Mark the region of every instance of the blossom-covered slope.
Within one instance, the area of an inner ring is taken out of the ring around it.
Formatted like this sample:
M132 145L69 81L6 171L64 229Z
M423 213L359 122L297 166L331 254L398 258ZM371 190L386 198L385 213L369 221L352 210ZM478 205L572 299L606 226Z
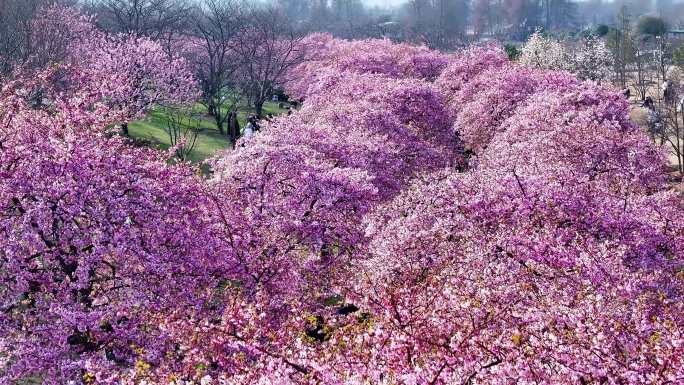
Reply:
M162 158L99 134L106 124L87 117L93 109L78 110L78 92L63 93L50 111L37 111L23 103L28 83L6 85L2 95L3 124L0 130L0 309L0 383L33 377L50 384L224 383L229 384L662 384L684 382L683 226L681 198L669 189L663 155L627 117L627 102L612 90L559 73L518 67L497 46L475 47L452 55L380 40L348 42L314 34L304 42L310 59L292 71L289 93L305 99L302 109L266 124L260 132L212 160L213 176L203 181L185 165L168 165ZM100 105L103 109L140 111L139 101L122 98L119 106Z

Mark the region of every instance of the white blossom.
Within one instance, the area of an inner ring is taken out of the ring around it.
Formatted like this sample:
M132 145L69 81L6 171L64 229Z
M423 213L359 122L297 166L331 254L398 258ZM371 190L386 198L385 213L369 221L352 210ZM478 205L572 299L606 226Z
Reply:
M543 69L558 70L566 69L567 56L564 47L556 40L542 36L541 31L535 31L529 38L522 48L519 62L525 66Z
M525 66L549 70L565 70L577 75L579 79L601 82L609 79L613 65L612 55L605 42L593 36L586 37L579 41L573 43L567 42L563 43L552 38L545 37L538 31L531 35L522 48L519 63Z

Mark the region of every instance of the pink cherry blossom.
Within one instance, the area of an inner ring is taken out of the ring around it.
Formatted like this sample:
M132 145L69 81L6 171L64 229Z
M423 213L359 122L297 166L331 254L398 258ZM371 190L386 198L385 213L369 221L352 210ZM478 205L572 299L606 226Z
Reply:
M453 55L383 40L345 41L316 33L303 41L309 59L289 72L288 93L305 99L302 108L264 123L259 131L208 161L211 175L203 179L191 165L168 163L167 154L129 146L122 138L106 136L106 127L138 117L157 104L192 102L196 85L184 60L166 55L154 41L76 28L93 37L67 47L79 55L50 58L54 65L20 73L0 88L0 382L13 383L31 377L48 384L378 384L663 384L684 382L684 225L681 196L670 187L664 156L628 118L629 104L614 90L561 73L517 66L496 46L473 47ZM85 22L77 14L58 13Z
M327 70L331 72L349 71L359 73L381 74L393 78L413 78L434 81L448 63L448 56L422 46L418 47L405 44L395 44L388 40L374 39L355 41L348 41L334 38L327 34L313 34L306 38L302 43L306 53L307 59L290 71L292 80L287 84L287 89L290 94L299 98L308 98L310 93L309 86L318 81L321 73Z
M132 148L117 137L107 139L84 128L24 107L18 101L0 131L0 202L3 214L0 218L1 281L0 326L3 343L0 355L7 358L1 371L2 381L12 382L39 375L47 384L63 384L83 376L84 371L115 373L141 359L153 363L158 362L174 345L163 325L154 320L161 314L187 316L207 306L209 298L200 294L215 283L223 265L216 252L212 208L199 179L186 165L169 166L164 157L147 150ZM3 98L3 111L7 111L9 99Z

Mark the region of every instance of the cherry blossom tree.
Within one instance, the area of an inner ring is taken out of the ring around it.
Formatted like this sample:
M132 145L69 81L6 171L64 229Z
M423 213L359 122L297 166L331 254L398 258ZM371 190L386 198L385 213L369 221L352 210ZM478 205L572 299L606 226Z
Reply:
M604 41L594 36L585 37L576 42L564 41L559 41L552 38L543 36L540 31L536 31L529 38L522 48L522 52L519 61L522 65L535 68L558 70L567 70L583 80L591 80L599 82L609 80L614 66L613 55Z
M49 87L53 104L68 101L79 105L82 110L89 110L107 120L112 124L120 124L127 135L127 123L142 116L156 105L174 105L192 103L197 97L197 87L189 63L179 56L169 56L160 44L147 38L130 35L111 35L98 30L93 24L93 19L72 8L58 5L43 9L33 23L35 31L34 65L40 73L52 72L48 82L43 87L46 93ZM48 64L56 68L47 68Z
M188 164L169 165L164 154L128 147L122 138L104 136L101 129L112 122L95 116L135 116L153 103L192 90L166 72L150 77L129 74L159 74L144 62L111 63L123 52L140 52L140 57L155 57L155 43L135 38L106 36L88 44L110 54L90 70L67 66L84 79L50 91L53 103L38 109L30 105L31 90L59 74L52 68L2 86L0 106L0 382L15 382L31 377L49 384L274 384L603 384L681 383L684 379L684 225L681 197L669 184L664 154L628 119L629 104L616 92L570 74L516 65L496 46L483 46L448 55L380 40L348 42L316 34L303 41L309 60L291 70L290 93L306 99L302 108L264 124L262 130L209 161L212 175L202 180ZM95 79L118 87L97 89ZM465 164L467 152L474 152L478 159Z
M521 54L518 61L523 65L531 67L544 69L559 70L567 68L568 63L568 59L566 51L562 44L558 41L552 38L543 36L541 32L538 30L530 36L521 49Z
M189 316L210 304L201 298L201 291L215 286L223 262L210 251L214 242L212 212L199 178L186 166L168 166L165 157L150 150L134 149L117 137L108 139L80 125L80 119L72 121L28 108L23 102L21 89L3 88L3 124L0 134L0 205L2 213L0 217L0 333L2 337L0 381L9 383L35 377L47 384L64 384L71 380L117 384L127 368L143 365L154 365L177 348L158 319Z
M516 172L485 169L462 176L431 175L373 218L371 228L375 236L371 246L377 256L364 261L363 276L369 283L357 285L347 297L363 309L371 309L372 332L362 340L343 331L334 341L352 341L334 366L342 368L342 362L370 363L370 381L383 381L382 373L390 373L395 382L450 383L467 380L496 384L517 380L546 381L550 383L612 381L628 383L681 380L681 326L678 289L664 289L682 286L675 276L680 263L665 256L677 254L679 230L664 230L663 224L680 228L674 216L681 204L674 196L615 198L588 184L555 183L540 177L518 177ZM658 363L649 360L652 345L660 345ZM362 370L363 364L347 366L346 374ZM636 231L639 241L633 242Z
M507 128L501 124L510 116L515 113L516 109L538 90L553 87L557 88L562 91L576 84L576 78L561 73L541 72L511 65L508 65L484 71L476 76L470 81L456 94L452 103L456 116L454 128L468 148L477 153L486 147L488 143L498 130Z
M448 64L436 79L435 83L446 97L448 102L453 106L457 105L456 95L467 82L485 70L492 68L498 68L507 64L509 60L505 52L499 47L492 45L485 46L473 46L459 53L449 60Z
M77 9L60 5L52 5L40 8L31 23L31 30L29 54L27 65L30 69L41 71L48 65L62 63L68 59L75 41L88 40L97 34L93 16L81 13Z
M288 276L297 272L294 268L284 269L287 260L303 263L306 259L287 256L262 261L259 257L266 249L283 253L300 253L303 246L309 247L313 257L321 258L334 247L340 249L351 248L359 242L359 220L372 204L397 193L410 174L459 162L460 152L453 135L449 134L448 115L441 104L439 94L428 86L413 81L396 81L373 75L348 75L334 84L324 83L329 94L312 100L300 111L288 118L277 119L264 128L264 133L243 142L243 146L214 162L215 186L219 196L232 196L245 207L238 209L254 217L249 232L275 234L261 237L265 242L295 242L292 246L272 246L256 244L257 248L250 259L275 272L274 264ZM339 101L349 101L347 110L338 108ZM353 114L360 106L369 112L365 114ZM373 106L380 109L374 114Z
M417 47L406 44L395 44L387 40L373 39L358 41L347 41L333 38L330 34L313 34L306 37L301 44L305 53L304 61L290 70L289 80L286 87L288 92L299 98L306 98L308 94L307 90L310 85L316 83L323 69L381 74L394 78L416 78L434 81L448 63L448 56L421 46Z
M113 36L99 33L91 39L75 44L69 63L72 73L69 79L71 89L89 99L94 104L105 104L112 115L112 121L121 124L124 135L128 135L127 126L129 121L140 118L155 105L164 104L176 105L194 102L198 95L196 82L188 63L181 57L169 57L161 45L149 39L123 35Z
M460 164L460 149L450 128L449 117L439 93L429 85L412 79L396 80L379 75L350 73L342 76L335 74L322 80L318 86L327 90L307 100L303 109L288 117L276 119L254 137L243 139L235 150L216 160L211 185L224 220L226 245L240 255L238 265L231 269L243 274L232 278L239 288L238 304L227 309L222 323L204 330L204 345L232 353L217 361L210 352L198 358L206 365L215 367L214 376L232 372L243 375L233 380L249 383L287 378L291 375L323 379L328 375L315 368L315 361L301 360L292 353L301 350L315 354L315 346L307 346L306 341L326 339L317 315L331 309L324 304L336 301L341 281L349 276L348 263L364 244L362 218L373 206L397 194L413 174ZM254 329L257 324L268 324L273 337L264 341ZM260 371L261 366L273 367L273 374ZM241 314L240 308L248 309L251 315ZM310 335L302 341L302 332Z

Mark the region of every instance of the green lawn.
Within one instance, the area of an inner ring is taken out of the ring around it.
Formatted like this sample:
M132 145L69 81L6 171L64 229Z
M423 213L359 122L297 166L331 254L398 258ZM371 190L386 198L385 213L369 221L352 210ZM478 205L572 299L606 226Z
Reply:
M206 115L206 110L203 106L198 104L194 107L196 112L201 116L200 123L202 130L198 136L197 142L193 151L190 155L190 160L194 162L200 162L219 151L232 147L230 141L227 136L221 135L216 127L212 117ZM129 128L130 135L134 138L140 140L149 141L153 147L163 149L167 149L170 145L169 137L166 128L166 119L164 111L160 109L150 112L145 119L130 123ZM279 108L277 102L268 102L264 105L263 112L265 116L269 114L276 115L286 112L288 110ZM241 128L245 126L247 116L253 113L252 110L245 106L238 107L238 118Z

